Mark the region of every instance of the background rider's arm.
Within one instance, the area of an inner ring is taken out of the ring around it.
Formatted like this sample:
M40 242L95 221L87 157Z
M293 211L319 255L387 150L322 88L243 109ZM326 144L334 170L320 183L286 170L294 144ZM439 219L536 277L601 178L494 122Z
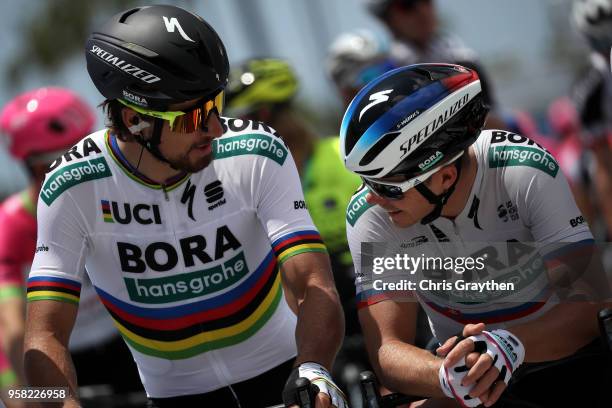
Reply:
M23 340L25 324L25 304L21 288L13 288L20 293L18 296L11 296L4 299L0 298L0 330L2 341L2 348L8 357L12 367L16 374L20 384L23 384L24 377L23 372Z
M71 397L63 406L68 407L78 406L77 387L77 380L71 357L68 348L69 338L76 318L78 307L71 303L48 300L41 300L28 303L26 328L24 346L24 365L27 382L29 386L62 387L68 387Z
M359 316L370 360L382 384L394 391L412 395L439 397L445 397L440 387L438 373L442 360L428 352L413 345L415 336L417 316L419 305L416 300L412 301L397 302L393 300L387 300L359 309Z
M598 330L597 315L598 311L606 306L601 303L571 302L557 305L538 318L527 323L510 327L508 330L515 334L522 341L526 351L525 362L535 362L556 360L570 355L596 338L599 334ZM610 303L606 307L612 307Z
M296 365L308 361L317 362L330 370L344 335L344 318L330 268L330 262L326 253L306 252L292 257L285 261L282 266L283 282L286 289L290 292L287 297L293 309L297 311L296 341L298 350Z

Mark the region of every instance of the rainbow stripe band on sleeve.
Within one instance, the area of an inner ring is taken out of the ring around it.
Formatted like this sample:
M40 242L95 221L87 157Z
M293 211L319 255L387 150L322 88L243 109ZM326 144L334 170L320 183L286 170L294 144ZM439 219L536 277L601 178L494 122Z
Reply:
M80 296L81 285L79 282L63 278L42 276L28 278L27 291L27 301L48 300L55 300L78 304Z
M278 260L279 264L281 264L291 257L295 255L307 252L327 252L326 248L318 231L312 230L306 230L287 234L278 239L271 244Z

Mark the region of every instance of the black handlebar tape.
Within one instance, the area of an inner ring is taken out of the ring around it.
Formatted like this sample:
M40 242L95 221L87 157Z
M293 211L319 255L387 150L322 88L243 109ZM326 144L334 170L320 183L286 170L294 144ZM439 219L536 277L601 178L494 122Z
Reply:
M283 400L286 407L296 405L302 408L314 408L317 394L319 393L318 387L310 382L307 378L299 377L293 383L290 387L285 387L283 394Z
M363 400L363 408L381 408L382 400L379 392L377 379L374 373L370 371L365 371L359 374L360 386L361 392Z
M606 352L612 354L612 308L608 308L600 311L599 310L598 317L601 337L603 341Z

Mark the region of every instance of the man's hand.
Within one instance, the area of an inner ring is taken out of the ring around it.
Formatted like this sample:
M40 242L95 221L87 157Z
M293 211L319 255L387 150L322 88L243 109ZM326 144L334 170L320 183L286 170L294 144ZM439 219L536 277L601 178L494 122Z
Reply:
M319 391L315 398L315 408L347 408L348 406L345 395L336 385L333 381L328 371L322 365L312 362L307 362L301 364L293 369L291 374L285 386L283 398L286 404L295 402L295 383L298 378L305 378L309 380L311 384L317 387ZM290 405L291 407L300 408L296 405Z
M449 368L454 366L465 358L465 364L469 371L461 380L461 386L472 387L469 392L470 397L478 398L488 407L497 401L505 389L512 374L524 359L524 347L516 336L504 330L495 330L491 332L484 331L484 324L468 325L464 328L463 336L469 335L471 337L464 339L451 338L438 349L438 353L445 356L444 367Z

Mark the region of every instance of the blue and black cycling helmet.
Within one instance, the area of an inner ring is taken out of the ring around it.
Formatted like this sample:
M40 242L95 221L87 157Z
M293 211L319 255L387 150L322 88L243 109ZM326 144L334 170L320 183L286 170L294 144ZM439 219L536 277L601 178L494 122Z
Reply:
M441 199L435 199L426 192L427 188L420 184L442 166L457 160L467 148L477 140L489 110L484 101L480 81L477 72L459 65L445 64L416 64L393 70L375 79L359 92L349 106L342 121L340 133L341 154L347 169L359 175L370 186L388 183L384 179L394 176L394 183L389 184L389 192L396 191L397 199L409 188L416 187L432 203L439 203Z

